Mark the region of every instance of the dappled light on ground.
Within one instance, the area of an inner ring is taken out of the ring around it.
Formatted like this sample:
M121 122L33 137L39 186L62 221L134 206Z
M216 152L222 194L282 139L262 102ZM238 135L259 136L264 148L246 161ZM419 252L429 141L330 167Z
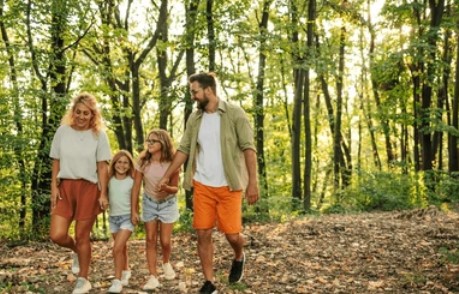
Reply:
M433 207L403 212L373 213L354 215L336 215L313 217L281 224L254 224L246 226L244 232L247 238L246 251L248 261L244 281L231 287L227 283L227 276L232 258L229 246L222 235L214 233L216 281L220 293L459 293L459 240L458 215L452 212L444 213ZM31 243L10 248L5 241L0 247L0 293L70 293L76 277L71 273L71 253L50 243ZM175 234L172 262L178 274L175 280L166 282L158 265L161 287L152 293L196 293L203 281L196 249L196 240L193 233ZM113 276L113 266L111 256L111 242L98 241L93 243L93 263L90 277L93 287L92 293L105 293ZM144 242L140 240L130 241L130 260L133 274L130 285L124 288L123 293L140 293L147 276Z

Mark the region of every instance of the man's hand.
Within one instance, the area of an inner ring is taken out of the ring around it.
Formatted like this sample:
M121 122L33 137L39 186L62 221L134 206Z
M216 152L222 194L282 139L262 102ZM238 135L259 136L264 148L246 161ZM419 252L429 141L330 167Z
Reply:
M257 202L259 197L258 185L255 183L251 184L250 181L245 192L245 197L247 201L248 204L251 205Z

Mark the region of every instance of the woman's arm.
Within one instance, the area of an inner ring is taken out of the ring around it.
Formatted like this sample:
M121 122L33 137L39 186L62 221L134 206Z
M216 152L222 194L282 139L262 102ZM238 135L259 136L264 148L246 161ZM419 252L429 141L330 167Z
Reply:
M108 183L108 165L106 161L99 161L101 162L97 162L97 169L99 182L101 193L99 200L99 203L102 210L104 210L108 208L108 199L107 195L108 189L107 191Z
M58 198L60 198L59 185L59 180L57 177L58 174L60 169L60 161L57 159L53 159L52 164L52 170L51 189L51 208L53 209L55 206Z

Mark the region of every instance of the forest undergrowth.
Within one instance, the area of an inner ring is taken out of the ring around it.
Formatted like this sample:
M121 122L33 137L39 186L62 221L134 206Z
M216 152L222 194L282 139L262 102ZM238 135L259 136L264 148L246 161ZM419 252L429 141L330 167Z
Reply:
M280 224L250 224L245 226L247 265L243 282L230 286L226 281L232 257L229 246L222 235L214 232L216 283L221 293L459 293L459 214L453 211L444 212L434 207L407 211L311 216ZM3 241L0 245L0 293L70 293L76 278L71 272L71 255L69 251L47 242L29 243L15 246ZM203 281L196 249L196 236L192 233L175 233L172 262L178 274L175 280L166 282L158 265L161 287L150 293L197 293ZM92 270L90 277L93 287L92 293L106 293L113 275L113 264L111 256L111 241L94 241ZM123 293L144 293L141 289L148 275L143 240L131 240L129 244L130 263L133 274L129 286L123 289Z

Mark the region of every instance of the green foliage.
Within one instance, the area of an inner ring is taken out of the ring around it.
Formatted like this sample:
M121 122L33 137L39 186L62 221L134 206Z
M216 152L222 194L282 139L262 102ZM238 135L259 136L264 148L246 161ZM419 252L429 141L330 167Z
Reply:
M358 180L345 190L340 192L340 203L334 203L324 209L324 213L330 213L356 211L369 211L378 210L387 211L401 209L408 209L426 205L426 190L423 182L416 173L406 175L387 172L378 172L372 173L360 171L358 175Z
M179 220L174 227L174 232L190 232L192 231L192 227L193 211L187 209L185 210L180 212L180 216Z
M446 263L459 264L459 251L457 248L453 248L441 247L438 249L438 253L442 256L442 260Z

